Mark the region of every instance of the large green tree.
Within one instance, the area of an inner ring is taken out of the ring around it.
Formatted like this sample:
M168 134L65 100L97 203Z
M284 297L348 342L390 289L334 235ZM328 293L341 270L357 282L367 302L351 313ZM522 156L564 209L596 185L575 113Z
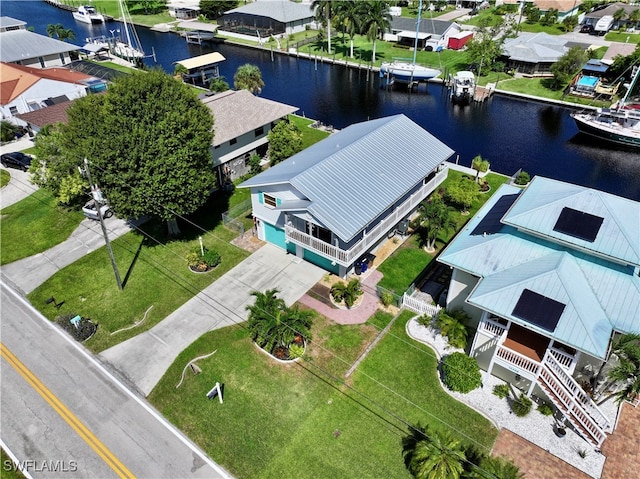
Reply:
M331 41L331 23L334 13L334 9L337 4L341 3L334 0L312 0L311 7L315 13L315 18L320 22L327 27L327 48L328 54L332 54Z
M344 30L349 35L350 41L350 58L353 58L354 42L354 37L360 30L360 24L363 17L363 11L362 13L364 3L356 0L347 0L345 1L335 2L336 18Z
M60 176L72 175L85 157L89 160L93 179L100 187L118 216L137 218L148 215L167 220L193 212L206 201L215 182L209 149L213 138L213 118L209 111L188 86L159 70L147 71L118 77L104 94L88 96L75 101L68 111L68 125L60 128L60 135L56 141L57 154L52 145L38 145L38 157L45 165L46 186L54 192Z
M444 202L441 196L437 193L432 195L429 199L423 202L419 211L418 224L418 231L421 242L428 252L434 252L437 238L441 231L446 231L456 226L451 216L451 210Z
M207 18L211 20L217 19L219 17L226 11L233 9L237 7L239 2L236 0L224 1L226 0L200 0L199 4L200 12L203 15Z
M281 121L268 133L269 149L269 158L272 166L292 156L302 150L302 140L301 133L294 123L286 121Z
M260 69L255 65L249 64L247 63L237 68L234 77L234 86L236 90L244 89L249 91L254 94L259 94L265 85L261 75Z
M554 87L557 89L562 88L568 84L571 80L580 70L589 57L587 52L582 48L577 46L570 49L555 63L551 66L550 70L554 77Z

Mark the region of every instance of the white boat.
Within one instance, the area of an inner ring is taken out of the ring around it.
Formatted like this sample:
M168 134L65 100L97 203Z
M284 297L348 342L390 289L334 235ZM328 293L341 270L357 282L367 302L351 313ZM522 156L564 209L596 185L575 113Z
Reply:
M72 13L75 20L85 23L92 24L97 24L104 23L105 20L103 15L98 12L95 7L87 5L80 5L77 10Z
M119 0L119 3L122 17L121 20L123 24L121 29L123 36L110 45L112 53L117 56L133 63L140 63L145 56L145 54L136 31L134 27L128 10L124 0Z
M454 103L463 104L469 103L473 98L476 85L476 81L473 72L469 71L460 71L451 77L451 99Z
M594 111L578 112L571 114L580 132L609 142L629 147L640 148L640 104L628 104L629 97L640 75L640 68L638 68L622 100L610 108L600 108Z
M415 82L426 81L441 75L441 70L436 69L416 64L416 58L418 46L419 28L421 20L422 0L420 0L416 25L416 34L413 52L413 57L411 60L407 59L395 58L390 62L382 62L380 69L380 76L383 77L387 76L388 81L398 80L404 82Z

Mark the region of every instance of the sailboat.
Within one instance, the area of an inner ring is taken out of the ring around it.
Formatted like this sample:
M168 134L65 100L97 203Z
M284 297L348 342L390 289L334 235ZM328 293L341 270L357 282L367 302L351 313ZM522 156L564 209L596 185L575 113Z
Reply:
M391 62L382 62L380 69L380 77L388 75L398 80L407 82L420 81L425 81L436 77L441 74L440 70L416 64L416 58L418 46L419 28L421 20L422 4L422 0L419 1L418 14L416 25L416 33L412 60L400 58L393 58Z
M635 67L634 76L622 100L608 108L602 108L589 112L577 112L571 114L580 132L616 144L640 149L640 105L636 103L630 103L629 98L640 75L640 67Z
M111 46L112 53L135 64L141 62L145 55L142 46L132 22L130 15L124 0L119 0L123 26L122 28L124 36L123 38L118 38Z

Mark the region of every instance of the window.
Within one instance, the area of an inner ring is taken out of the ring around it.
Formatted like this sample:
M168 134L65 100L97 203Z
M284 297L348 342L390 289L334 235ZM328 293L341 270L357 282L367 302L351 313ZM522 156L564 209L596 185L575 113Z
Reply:
M307 233L308 234L326 243L331 244L332 235L330 230L327 229L313 223L307 221L306 225Z
M264 134L264 127L260 127L254 130L255 137L258 137Z
M65 57L63 53L60 53L59 56L60 60L62 65L65 65L66 64Z
M45 61L43 57L38 57L39 63L40 61L41 68L45 68L46 64L45 65Z
M263 198L264 204L275 208L277 205L277 199L274 197L265 193L263 193Z
M235 145L237 142L237 138L234 138L230 140L229 143L231 145Z
M11 115L16 115L18 112L18 110L16 106L12 106L11 105L10 110Z

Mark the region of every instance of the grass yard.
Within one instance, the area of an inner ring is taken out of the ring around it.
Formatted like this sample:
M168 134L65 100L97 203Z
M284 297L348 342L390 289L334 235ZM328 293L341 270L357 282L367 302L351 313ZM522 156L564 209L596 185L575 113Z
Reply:
M77 228L84 216L80 210L67 210L57 206L53 195L45 190L39 189L26 198L1 210L0 235L2 246L0 250L0 264L5 264L40 253L53 246L67 239L72 232Z
M4 449L0 448L0 458L2 463L2 467L0 475L3 479L23 479L26 477L20 471L18 467L12 460L9 456ZM13 465L14 467L10 467Z
M507 182L509 178L502 175L490 173L485 177L492 189L487 194L480 194L469 210L469 215L463 215L458 211L452 212L452 218L455 222L457 229L441 232L436 242L436 253L428 254L419 244L417 235L413 235L408 239L385 261L377 268L384 276L378 285L399 295L403 294L411 285L425 268L439 253L468 220L474 216L480 208L497 189L502 184ZM460 181L465 174L455 170L449 170L448 176L442 186L444 188L449 184Z
M185 223L181 222L182 237L174 240L166 239L166 226L152 222L142 226L144 233L130 232L111 243L121 277L125 285L123 291L118 290L106 248L101 248L80 259L57 273L29 295L29 299L49 320L60 314L78 314L91 318L99 324L97 334L84 344L95 353L101 351L152 327L223 274L248 256L247 252L229 243L236 234L221 225L221 213L226 210L234 197L218 193L213 195L209 202L189 218L207 232ZM222 262L217 268L207 274L196 274L189 271L185 258L187 254L199 248L198 236L202 235L204 247L217 250L221 254ZM153 306L144 322L138 327L113 335L111 333L140 321L150 306ZM64 303L58 310L43 302L51 296Z
M11 177L10 173L6 170L2 169L0 169L0 188L4 187L6 185L10 182Z
M305 149L314 144L326 138L330 135L328 132L314 128L309 127L315 120L305 118L297 115L289 115L289 120L301 131L302 141L302 148Z
M437 379L436 360L431 349L407 339L403 327L413 314L404 311L390 331L361 364L354 377L345 384L344 373L390 318L377 316L373 321L377 325L338 326L318 317L313 328L314 337L303 360L296 364L286 365L277 363L262 353L250 342L247 329L237 326L207 333L181 354L149 397L150 401L215 460L231 471L236 477L253 478L294 477L298 479L322 477L358 478L411 478L403 463L401 443L408 426L403 422L442 425L441 420L449 427L477 440L485 450L490 448L497 434L486 419L454 400L442 390ZM188 372L181 387L175 387L187 362L197 356L215 351L215 355L198 362L203 372L198 377ZM217 380L224 383L224 404L206 399L205 394Z

